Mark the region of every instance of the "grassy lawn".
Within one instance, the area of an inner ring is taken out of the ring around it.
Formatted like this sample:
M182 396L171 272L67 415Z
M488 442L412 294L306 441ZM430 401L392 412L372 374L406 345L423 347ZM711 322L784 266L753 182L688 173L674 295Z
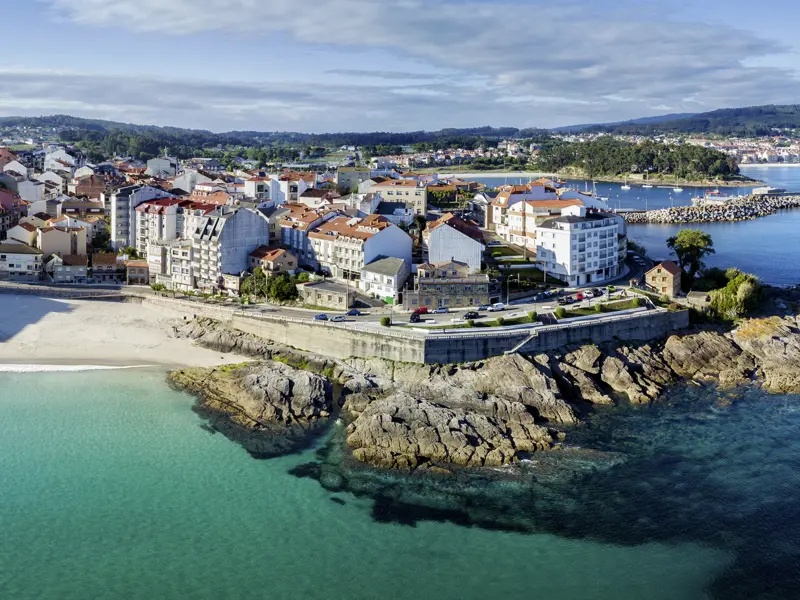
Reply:
M504 327L527 324L533 323L529 317L525 316L511 319L504 319L503 325L498 325L497 319L488 319L484 321L475 321L472 327L466 323L453 324L449 325L423 326L425 328L440 330L489 328L502 326Z
M565 283L549 275L548 275L546 283L544 280L544 273L539 268L533 267L528 268L516 269L508 269L504 271L504 274L509 277L513 277L512 282L512 290L515 286L516 282L516 277L519 273L522 282L545 283L551 284L557 286L563 287Z
M22 144L15 144L17 145L13 145L9 146L9 148L12 152L30 150L36 149L36 145Z
M520 253L507 246L493 246L486 249L488 254L493 257L498 259L503 257L514 256L520 256Z
M637 308L636 299L627 300L602 303L603 311L602 313L597 313L593 307L589 308L577 308L571 309L567 308L567 318L573 317L586 316L610 313Z

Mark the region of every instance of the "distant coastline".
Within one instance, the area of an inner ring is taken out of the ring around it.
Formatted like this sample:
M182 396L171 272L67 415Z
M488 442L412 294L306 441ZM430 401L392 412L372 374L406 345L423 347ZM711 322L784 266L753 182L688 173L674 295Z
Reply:
M791 168L800 167L800 163L748 163L740 165L740 169L752 168L770 168L787 167Z
M460 172L438 173L442 177L456 177L462 179L499 178L504 177L511 179L528 179L533 180L545 177L554 178L558 175L552 173L538 172L504 171L484 171L482 172ZM656 186L668 186L679 185L685 187L703 188L716 187L753 187L764 184L760 180L754 180L745 181L739 180L724 180L720 181L712 180L703 181L669 180L663 180L651 179L650 184ZM596 177L592 179L568 174L559 174L558 176L565 179L592 181L607 183L626 183L638 187L647 182L643 180L635 180L618 177ZM508 181L509 185L516 182Z

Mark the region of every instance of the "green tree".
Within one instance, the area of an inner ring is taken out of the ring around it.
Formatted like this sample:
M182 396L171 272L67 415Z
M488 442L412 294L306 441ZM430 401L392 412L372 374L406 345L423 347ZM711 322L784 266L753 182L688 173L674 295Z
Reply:
M383 316L380 320L380 325L384 327L390 327L391 325L391 318L387 316Z
M285 273L272 277L269 281L267 289L268 295L271 300L282 302L286 302L296 300L298 296L297 288L294 280Z
M560 307L556 309L555 313L555 317L558 319L562 319L566 317L566 310L562 307Z
M676 257L679 265L685 275L682 279L682 286L685 291L690 290L697 274L703 266L703 259L707 256L714 254L713 242L709 234L697 229L682 229L674 236L668 238L667 245Z

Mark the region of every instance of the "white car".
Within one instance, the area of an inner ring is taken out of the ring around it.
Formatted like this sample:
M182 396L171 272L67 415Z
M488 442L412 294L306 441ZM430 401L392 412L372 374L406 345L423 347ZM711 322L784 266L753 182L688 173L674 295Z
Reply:
M499 312L503 311L507 308L506 307L504 303L496 303L492 305L491 305L488 310L490 312Z

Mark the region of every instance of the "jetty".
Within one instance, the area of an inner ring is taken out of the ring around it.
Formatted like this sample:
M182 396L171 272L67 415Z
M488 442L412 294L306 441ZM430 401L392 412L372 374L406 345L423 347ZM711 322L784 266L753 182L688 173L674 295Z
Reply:
M750 220L774 214L783 209L800 208L800 194L771 196L757 195L746 196L720 204L711 204L696 206L681 206L648 211L629 211L620 213L629 224L678 224L699 223L732 222Z

